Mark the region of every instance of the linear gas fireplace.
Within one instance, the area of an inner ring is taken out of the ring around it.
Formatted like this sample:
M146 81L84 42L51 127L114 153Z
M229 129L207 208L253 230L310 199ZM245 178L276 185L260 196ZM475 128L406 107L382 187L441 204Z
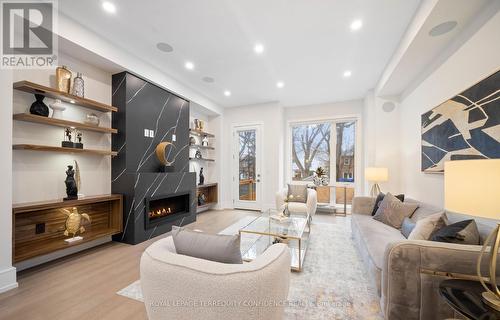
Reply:
M183 193L178 193L164 196L146 197L145 200L145 228L147 229L167 222L176 220L190 213L190 192L185 192Z

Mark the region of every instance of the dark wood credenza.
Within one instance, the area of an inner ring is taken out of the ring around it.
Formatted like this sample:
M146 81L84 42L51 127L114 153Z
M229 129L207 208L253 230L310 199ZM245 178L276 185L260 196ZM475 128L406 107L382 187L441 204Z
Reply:
M122 232L122 222L123 218L122 211L123 204L122 195L113 194L99 196L83 197L77 200L64 201L61 199L49 201L15 204L12 209L13 225L13 263L15 263L78 245L104 237L114 235ZM66 242L69 237L64 235L66 216L62 209L68 209L77 206L79 213L87 213L91 219L91 223L84 223L86 231L81 235L84 239L70 243Z

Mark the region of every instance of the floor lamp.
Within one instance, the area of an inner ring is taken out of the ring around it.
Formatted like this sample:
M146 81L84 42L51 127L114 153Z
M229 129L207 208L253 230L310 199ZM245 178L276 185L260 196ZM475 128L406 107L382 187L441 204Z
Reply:
M497 219L497 226L487 238L483 246L477 262L477 274L482 285L486 291L482 293L483 302L496 310L500 311L500 290L496 278L497 262L500 245L500 203L499 199L500 193L500 159L485 159L483 160L461 160L445 162L444 170L445 202L445 209L454 212L463 213L479 217ZM481 273L481 260L488 259L489 286L485 281Z
M387 168L377 167L369 167L365 169L365 179L373 184L371 189L370 194L373 197L377 197L380 192L380 188L378 184L379 182L383 182L388 181L388 170Z

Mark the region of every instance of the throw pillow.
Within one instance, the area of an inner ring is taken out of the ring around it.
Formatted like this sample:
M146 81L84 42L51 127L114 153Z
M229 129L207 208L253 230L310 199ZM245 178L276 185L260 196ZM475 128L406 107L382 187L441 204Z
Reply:
M442 228L433 234L431 238L432 241L451 243L478 245L480 244L480 237L478 229L475 220L471 219L454 223L446 226Z
M288 184L288 191L287 198L288 196L288 201L293 202L299 202L306 203L307 201L307 185L293 184Z
M172 226L172 234L174 245L178 254L224 263L235 264L241 264L242 260L240 248L240 235L225 235L211 234L193 231L183 228Z
M376 199L376 201L374 207L372 211L372 215L373 217L376 213L378 209L380 204L384 198L385 196L385 194L381 192L380 192ZM397 198L402 202L404 202L405 195L404 194L400 194L395 196Z
M405 236L403 237L408 238L410 234L415 227L416 226L416 222L407 217L405 217L402 224L401 229L401 233Z
M418 220L415 227L410 234L408 238L410 240L429 240L434 233L438 230L447 225L447 218L445 212L444 212L439 212L431 215L425 218Z
M401 226L405 217L410 217L415 211L418 207L418 203L404 203L388 192L380 204L378 209L376 213L372 218L376 220L393 227L398 229L402 227Z

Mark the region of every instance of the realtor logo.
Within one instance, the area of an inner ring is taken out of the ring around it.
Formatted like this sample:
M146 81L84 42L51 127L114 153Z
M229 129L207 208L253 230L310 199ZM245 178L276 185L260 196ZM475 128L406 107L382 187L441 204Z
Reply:
M57 36L54 29L56 16L55 11L55 1L39 1L35 2L17 1L1 1L1 15L2 19L1 28L2 47L1 62L1 68L5 69L34 68L52 68L56 63Z

